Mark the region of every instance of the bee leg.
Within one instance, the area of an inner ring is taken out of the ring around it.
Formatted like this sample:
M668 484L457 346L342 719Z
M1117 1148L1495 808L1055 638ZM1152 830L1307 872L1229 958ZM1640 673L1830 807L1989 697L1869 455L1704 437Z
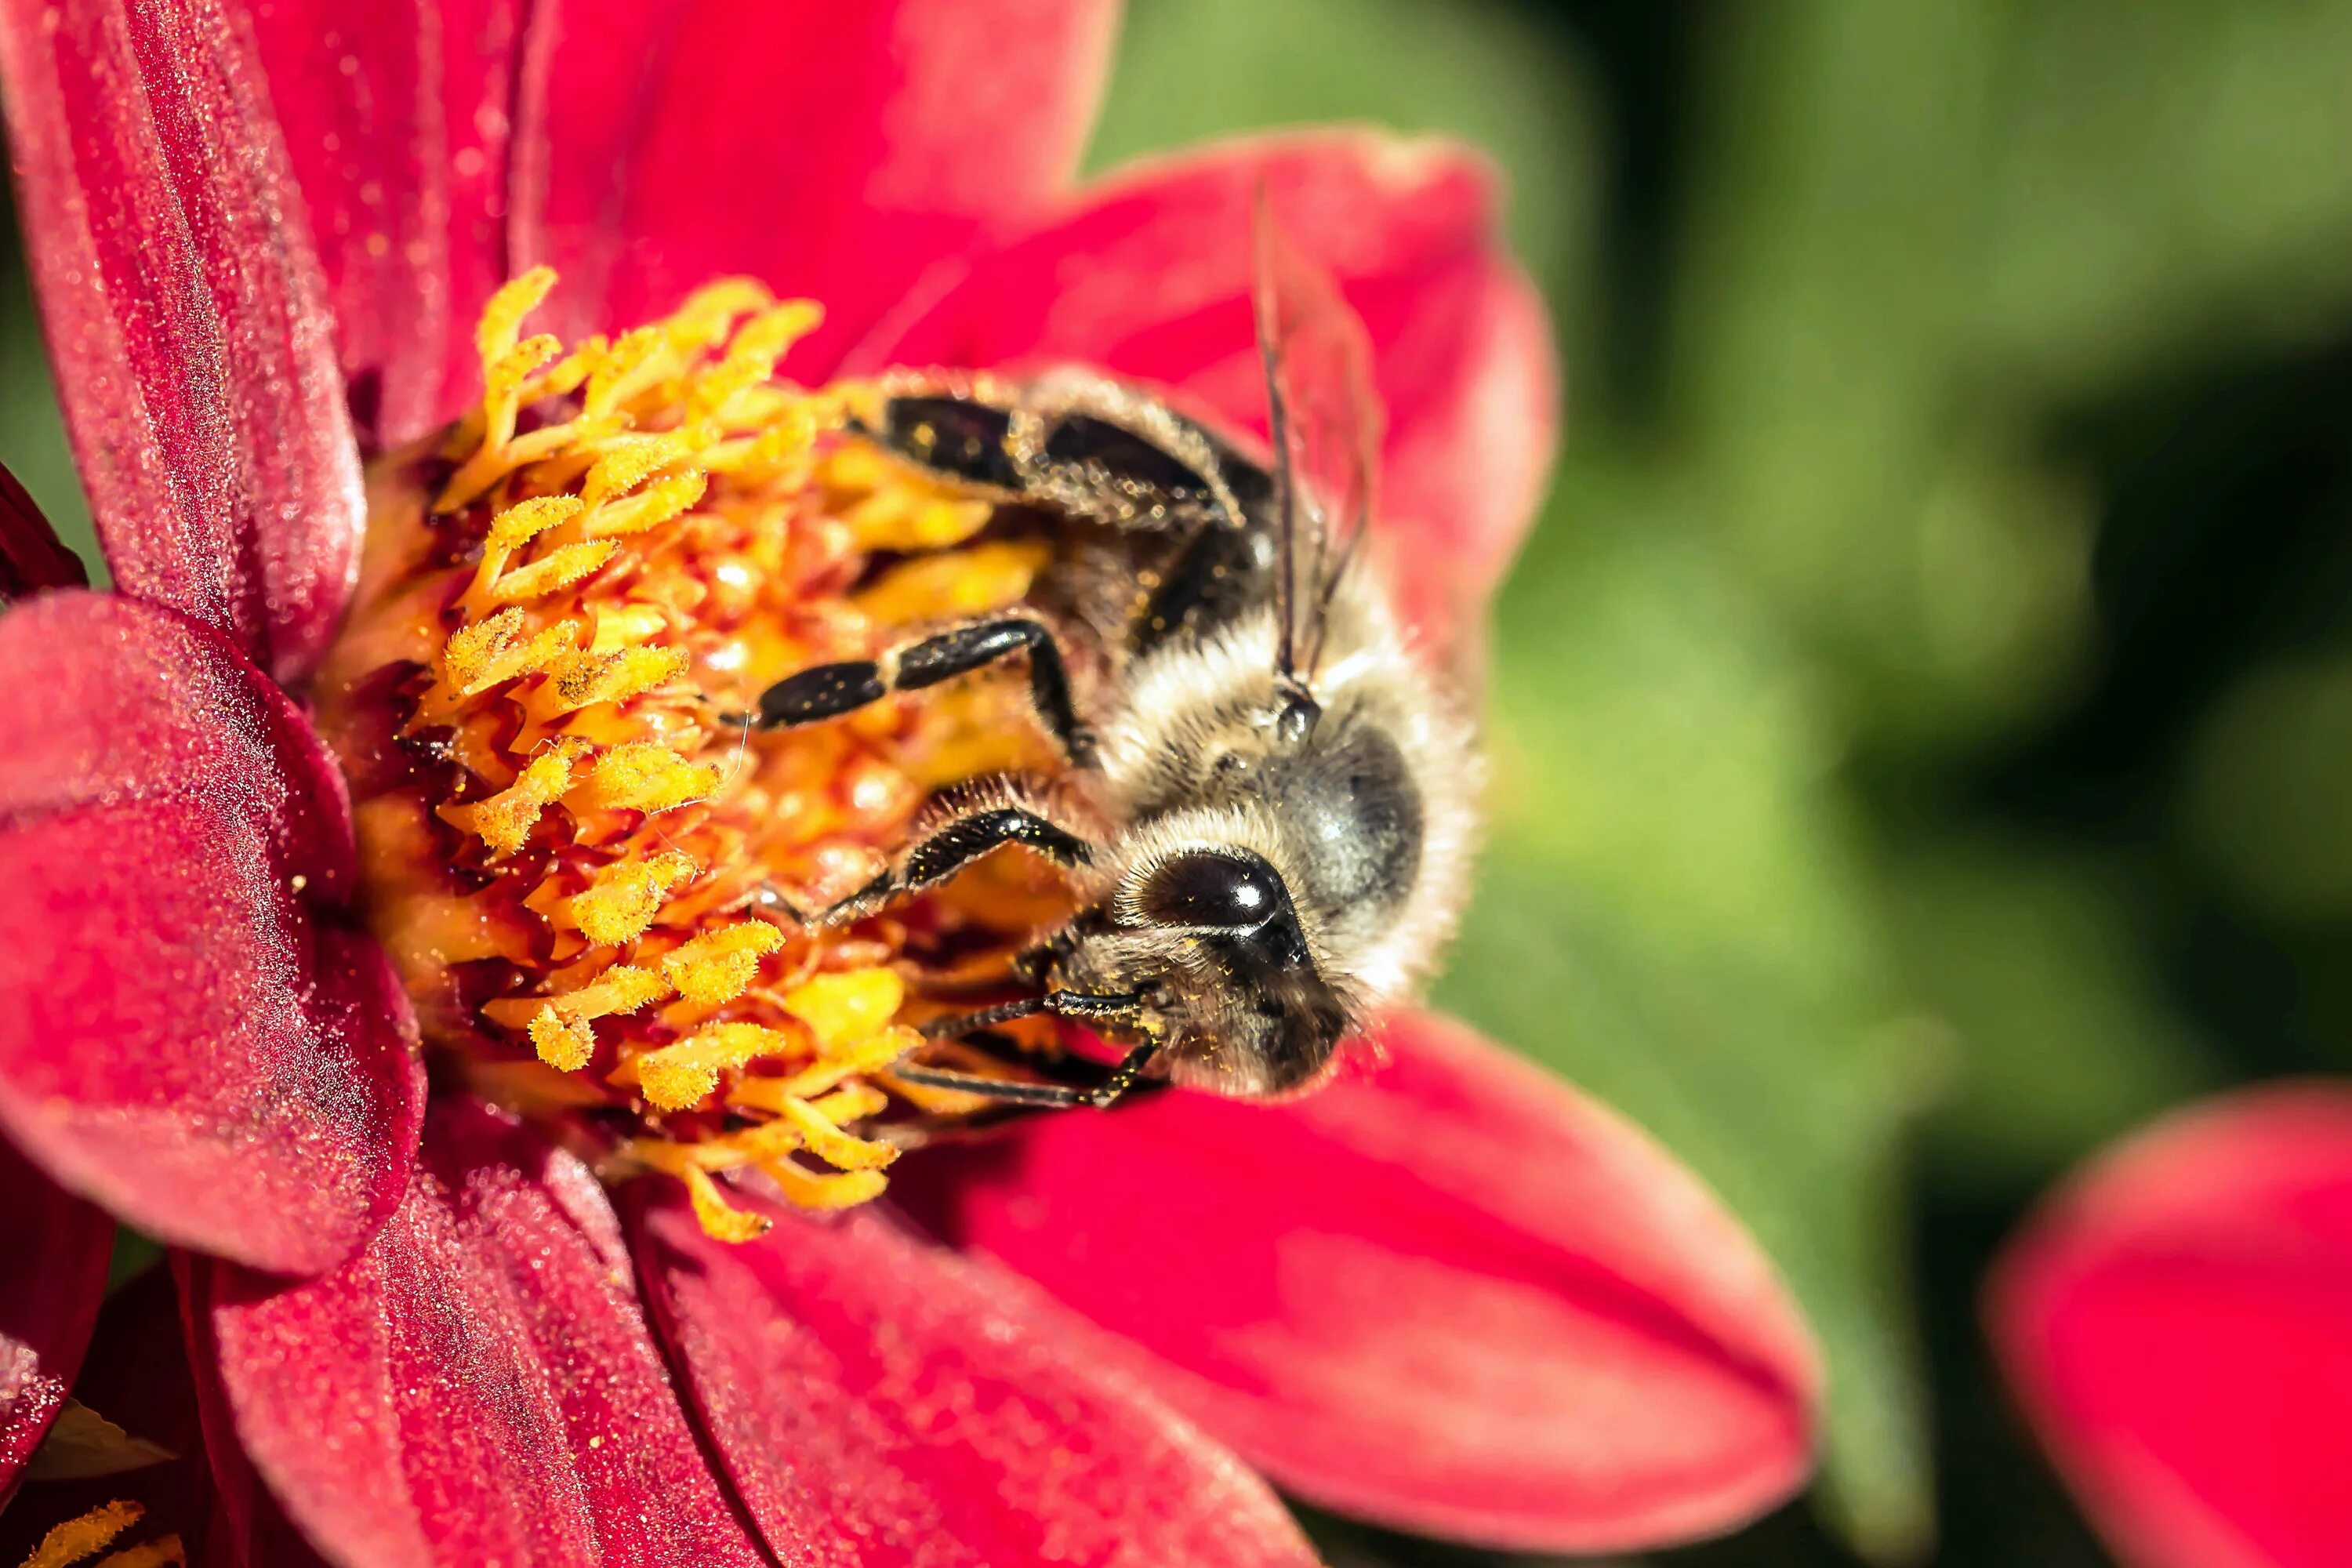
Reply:
M771 686L761 695L754 724L761 729L793 727L836 717L869 705L894 690L920 689L982 668L1019 652L1028 655L1032 702L1040 720L1066 756L1076 766L1091 765L1095 745L1073 702L1066 661L1049 626L1034 616L1015 614L953 627L889 651L877 661L848 661L811 667Z
M922 1026L922 1033L932 1038L960 1038L1009 1022L1043 1015L1077 1021L1115 1024L1133 1024L1146 997L1141 992L1104 994L1055 990L969 1013L935 1019Z
M835 924L869 911L895 897L941 882L982 857L1007 844L1020 844L1065 868L1090 861L1096 847L1037 813L1018 806L991 805L971 810L915 844L898 865L802 923L817 926Z
M1159 1049L1155 1042L1134 1047L1099 1086L1087 1089L1059 1083L997 1079L953 1069L904 1064L891 1069L894 1077L922 1086L957 1091L1006 1103L1059 1108L1088 1107L1107 1110L1137 1089L1141 1071Z
M954 1069L903 1065L891 1068L892 1077L919 1086L959 1092L1005 1103L1055 1108L1072 1108L1089 1103L1088 1091L1061 1084L996 1079Z
M1114 1068L1103 1084L1087 1095L1087 1102L1097 1109L1108 1109L1137 1088L1142 1074L1161 1049L1161 1041L1155 1036L1132 1047Z
M950 1069L912 1065L894 1068L895 1075L912 1082L1019 1104L1107 1109L1137 1089L1143 1074L1162 1047L1160 1034L1146 1026L1144 1040L1133 1046L1097 1084L1084 1087L1064 1083L1003 1079ZM983 1031L998 1024L1041 1014L1086 1021L1134 1023L1142 994L1102 994L1057 991L927 1024L922 1032L933 1038L957 1037Z

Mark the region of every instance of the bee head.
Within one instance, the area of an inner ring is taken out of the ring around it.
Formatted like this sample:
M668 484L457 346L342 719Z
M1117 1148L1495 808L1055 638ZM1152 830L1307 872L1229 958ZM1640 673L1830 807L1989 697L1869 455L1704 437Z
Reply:
M1176 1081L1223 1092L1265 1096L1304 1089L1320 1078L1348 1026L1350 1014L1339 989L1318 964L1291 889L1271 861L1240 844L1209 842L1181 849L1141 869L1121 904L1135 924L1129 928L1138 958L1150 967L1150 982L1163 996L1171 1029L1170 1064Z

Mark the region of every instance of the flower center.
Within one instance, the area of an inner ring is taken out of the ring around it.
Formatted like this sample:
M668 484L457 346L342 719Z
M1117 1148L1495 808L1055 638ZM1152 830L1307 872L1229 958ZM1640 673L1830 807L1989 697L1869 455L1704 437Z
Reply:
M1013 687L985 679L809 729L758 733L739 719L773 681L813 664L869 656L905 624L984 613L1020 600L1043 561L1035 546L980 537L992 510L893 461L848 428L856 386L806 390L777 380L776 363L819 313L741 279L710 285L664 321L571 348L520 330L555 281L542 268L499 292L478 331L487 390L480 408L442 436L371 467L369 530L354 610L315 689L319 721L350 778L359 833L362 906L415 1000L434 1060L478 1092L548 1121L615 1175L651 1168L681 1177L713 1234L746 1238L762 1223L730 1204L713 1173L756 1166L803 1206L856 1205L882 1190L898 1121L966 1113L972 1101L894 1079L934 987L1000 975L1030 932L1067 908L1058 879L1012 858L855 926L815 931L762 913L770 889L798 909L870 879L933 791L983 773L1054 766Z

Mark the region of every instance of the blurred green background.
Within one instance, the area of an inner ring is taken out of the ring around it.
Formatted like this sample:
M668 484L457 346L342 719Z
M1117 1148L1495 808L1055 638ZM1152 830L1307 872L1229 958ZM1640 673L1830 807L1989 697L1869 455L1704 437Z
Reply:
M1982 1268L2035 1194L2093 1148L2164 1106L2233 1081L2352 1064L2352 0L2143 5L2133 0L1755 0L1738 5L1510 0L1134 0L1095 162L1253 126L1354 118L1470 137L1511 174L1516 237L1552 299L1570 379L1570 432L1550 507L1499 607L1493 730L1502 776L1483 888L1439 1000L1633 1114L1705 1173L1759 1231L1819 1325L1833 1372L1828 1466L1812 1497L1734 1539L1650 1560L1692 1567L1793 1563L2096 1564L2105 1561L2001 1400L1974 1321ZM0 454L59 520L82 516L14 257L0 307ZM1314 1520L1335 1564L1502 1563Z

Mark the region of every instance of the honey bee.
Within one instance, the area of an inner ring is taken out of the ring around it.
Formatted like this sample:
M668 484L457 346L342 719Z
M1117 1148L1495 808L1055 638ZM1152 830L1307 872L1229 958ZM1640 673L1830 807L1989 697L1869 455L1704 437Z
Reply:
M1038 1014L1077 1022L1128 1049L1114 1068L1078 1082L990 1076L929 1063L901 1064L900 1079L1024 1105L1107 1107L1140 1083L1161 1082L1251 1099L1302 1093L1329 1075L1342 1041L1370 1012L1404 998L1449 935L1465 894L1478 772L1471 727L1414 653L1375 566L1361 552L1378 430L1365 332L1332 282L1285 240L1260 206L1255 309L1273 437L1264 462L1147 391L1071 370L1015 383L982 375L898 374L877 388L860 429L882 448L997 508L992 528L1047 542L1051 554L1027 600L1013 612L929 632L875 658L809 668L767 688L748 721L766 729L816 723L1007 660L1024 659L1034 715L1069 766L1053 790L1014 777L984 781L942 802L887 871L828 908L803 913L772 889L767 905L818 926L852 920L946 879L999 847L1017 844L1064 868L1083 902L1015 965L1033 994L929 1025L933 1038L987 1039L995 1026Z

